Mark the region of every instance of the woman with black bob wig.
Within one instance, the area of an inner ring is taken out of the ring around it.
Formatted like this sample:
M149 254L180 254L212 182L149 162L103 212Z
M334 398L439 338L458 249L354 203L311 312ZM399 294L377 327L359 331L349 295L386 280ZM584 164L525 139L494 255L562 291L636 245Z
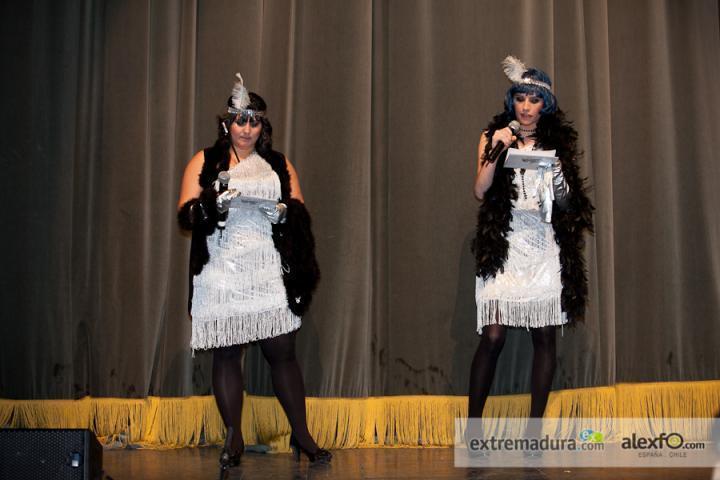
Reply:
M583 256L584 234L592 231L592 206L578 168L577 132L558 107L550 79L544 71L527 67L510 55L503 62L504 72L513 83L506 93L504 111L494 117L480 137L474 193L480 203L473 249L476 257L476 284L477 330L481 337L471 368L469 387L469 417L481 417L493 379L498 357L504 345L507 327L524 327L530 331L534 350L531 383L531 400L530 417L543 417L556 367L556 327L583 319L587 296L587 277ZM507 157L496 153L511 146L523 150L555 150L558 159L552 166L536 169L503 168ZM514 121L515 132L508 126Z
M218 138L214 145L199 152L188 163L183 177L178 207L178 219L182 228L192 231L189 310L192 320L192 350L211 349L213 354L212 382L215 399L228 433L220 460L222 471L239 464L244 445L241 430L243 395L242 358L247 345L256 341L270 365L273 387L292 428L290 443L298 460L301 451L313 462L329 463L332 455L326 450L320 449L309 433L306 420L304 381L295 354L295 338L319 278L309 215L304 205L296 171L284 155L272 149L272 127L266 116L266 103L259 95L247 91L238 73L238 79L229 98L227 112L218 119Z

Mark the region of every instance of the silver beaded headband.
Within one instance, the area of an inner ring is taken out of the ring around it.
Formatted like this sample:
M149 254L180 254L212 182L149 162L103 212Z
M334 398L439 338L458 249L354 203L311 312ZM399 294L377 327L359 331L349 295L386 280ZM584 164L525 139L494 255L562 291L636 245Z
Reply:
M525 84L529 84L544 88L551 92L553 91L550 85L544 82L530 78L523 78L522 75L528 70L524 63L517 58L511 55L509 55L502 61L503 71L508 78L514 83Z
M232 107L228 107L228 113L235 115L244 115L250 117L261 117L265 115L265 111L260 111L252 109L241 109L239 110Z

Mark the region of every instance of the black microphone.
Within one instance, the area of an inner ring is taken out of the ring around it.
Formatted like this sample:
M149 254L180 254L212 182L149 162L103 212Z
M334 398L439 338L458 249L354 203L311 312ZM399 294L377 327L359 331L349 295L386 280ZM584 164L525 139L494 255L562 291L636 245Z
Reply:
M221 171L218 175L218 180L219 184L218 189L218 195L219 195L228 190L229 180L230 182L230 174L226 171ZM228 214L227 209L224 213L219 213L218 218L218 228L223 229L225 228L227 218Z
M487 161L490 163L494 163L505 148L505 144L501 141L498 142L488 155ZM517 120L513 120L508 124L508 128L510 128L514 136L519 129L520 125Z

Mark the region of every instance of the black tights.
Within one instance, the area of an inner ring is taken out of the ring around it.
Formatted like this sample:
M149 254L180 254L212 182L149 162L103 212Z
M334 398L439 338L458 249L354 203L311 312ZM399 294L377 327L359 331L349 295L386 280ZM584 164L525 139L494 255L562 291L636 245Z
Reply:
M499 355L505 343L507 326L494 324L483 327L480 343L474 356L471 367L470 380L468 417L475 418L481 417L490 388L492 384ZM530 329L534 348L531 383L531 402L530 417L542 417L547 403L556 365L556 334L554 326Z
M295 354L295 339L296 331L259 341L260 348L271 369L272 384L276 395L288 418L294 436L302 448L311 453L315 453L318 447L308 431L306 417L304 381ZM213 351L213 389L219 411L226 427L232 426L234 431L231 447L233 451L241 450L244 446L241 431L241 419L243 400L243 384L242 361L245 345L237 345L228 347L218 348Z

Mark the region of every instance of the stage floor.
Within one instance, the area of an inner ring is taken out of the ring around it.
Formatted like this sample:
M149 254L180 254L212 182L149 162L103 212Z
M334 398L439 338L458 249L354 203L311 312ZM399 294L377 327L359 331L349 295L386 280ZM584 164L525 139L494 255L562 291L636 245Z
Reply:
M454 468L453 463L453 448L379 448L375 449L349 449L333 451L334 458L331 466L310 466L304 457L300 464L296 463L290 454L264 454L248 453L243 457L242 472L237 469L231 469L230 479L340 479L344 480L365 479L386 479L423 480L427 479L552 480L568 479L587 480L629 480L652 479L675 480L710 480L713 476L711 469L541 469L534 468L518 469L490 469ZM138 479L147 480L175 480L216 479L218 475L217 462L220 450L214 447L203 447L160 451L148 450L105 450L103 460L106 478L116 480Z

